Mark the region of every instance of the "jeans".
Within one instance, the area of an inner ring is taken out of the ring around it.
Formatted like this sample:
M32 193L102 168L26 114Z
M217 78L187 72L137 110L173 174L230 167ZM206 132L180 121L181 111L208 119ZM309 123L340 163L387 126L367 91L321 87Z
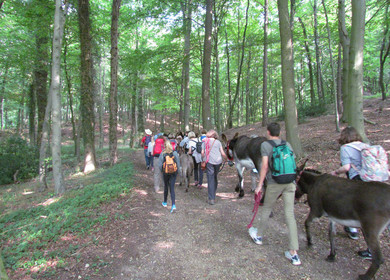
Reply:
M149 167L150 165L150 158L148 153L148 149L146 149L148 148L144 149L144 151L146 166Z
M196 161L194 157L193 156L194 168L194 181L201 185L203 182L203 173L204 173L202 169L201 168L201 163L196 163Z
M174 188L176 179L177 173L169 174L163 173L164 187L164 202L167 202L168 193L168 189L169 189L171 196L172 205L176 204L175 203L175 192Z
M218 180L217 176L220 169L221 164L216 165L210 164L212 163L207 163L206 168L207 177L208 183L208 199L211 200L215 200L217 188L218 186Z
M266 229L271 211L280 194L282 194L284 204L284 208L285 220L288 228L289 244L289 250L298 250L299 248L297 228L294 212L294 207L295 193L296 187L294 183L290 183L288 184L268 184L267 189L265 196L264 204L261 211L260 224L261 222L258 232L258 236L263 236Z

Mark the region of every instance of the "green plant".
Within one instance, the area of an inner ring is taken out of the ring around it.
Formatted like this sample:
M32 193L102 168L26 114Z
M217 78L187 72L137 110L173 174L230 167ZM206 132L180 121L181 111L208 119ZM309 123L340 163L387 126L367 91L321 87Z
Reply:
M10 136L0 143L0 185L5 184L12 183L16 179L28 179L33 177L37 175L38 173L39 153L37 148L33 146L28 145L27 141L17 136Z
M48 246L55 242L65 235L70 234L74 235L87 234L97 229L99 225L104 224L109 217L107 213L99 211L99 206L104 203L111 201L128 192L131 188L129 182L129 178L133 172L132 166L126 162L114 166L105 170L100 170L84 179L93 181L94 183L89 185L84 182L85 187L80 189L69 191L56 202L46 206L38 206L25 209L19 209L3 214L0 218L0 239L2 242L4 259L6 267L14 269L23 268L27 268L41 264L45 264L49 259L62 259L74 253L78 249L78 245L71 245L67 248L56 250L47 251ZM48 194L45 199L51 198Z

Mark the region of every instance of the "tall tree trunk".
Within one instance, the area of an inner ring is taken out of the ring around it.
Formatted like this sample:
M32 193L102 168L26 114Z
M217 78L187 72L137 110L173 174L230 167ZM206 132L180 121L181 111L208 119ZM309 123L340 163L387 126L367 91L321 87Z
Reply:
M144 110L144 90L143 81L145 77L144 73L139 75L140 81L140 85L141 85L138 92L137 99L138 116L137 118L138 126L137 124L138 129L137 131L139 135L142 135L144 131L144 121L145 117Z
M54 188L56 196L65 193L65 186L63 182L61 154L61 94L60 87L61 65L61 60L63 32L65 21L64 11L62 9L63 4L61 0L56 0L55 14L54 19L53 51L52 60L52 75L49 93L52 98L52 131L53 135L52 140L53 141L52 148L53 174Z
M348 113L349 125L353 126L360 134L365 142L367 139L364 129L363 102L363 58L365 23L365 17L366 5L365 0L354 0L352 3L352 19L351 36L350 53L349 76L349 100Z
M245 106L246 108L245 113L246 111L245 120L245 124L247 125L249 124L250 114L250 79L251 75L250 74L251 56L251 52L249 49L248 59L248 63L246 83L245 90Z
M318 28L317 13L317 0L314 0L313 13L314 11L314 32L315 46L316 60L317 80L317 90L320 102L324 103L324 95L322 79L322 74L320 57L319 42Z
M84 172L94 171L96 168L96 161L94 137L94 110L93 75L93 70L91 36L90 33L91 28L89 10L89 0L78 0L78 12L80 35L81 61L81 86L80 90L81 92L80 105L82 121L82 130L85 156L84 161Z
M269 5L268 0L265 0L264 3L264 36L263 57L263 84L262 113L262 126L264 127L267 125L268 121L268 41L269 23L269 19L268 15L269 9Z
M117 132L118 120L118 99L117 95L118 89L118 26L119 15L121 0L113 0L112 7L111 35L111 80L110 91L109 106L110 110L109 117L109 145L110 161L111 165L116 164L118 159L117 148Z
M339 115L342 114L342 99L341 101L342 95L342 46L340 41L339 43L338 53L337 72L337 101L338 105L337 106L339 114Z
M298 134L298 127L297 112L295 100L294 71L293 45L289 21L288 2L283 0L278 0L279 22L280 27L281 47L282 77L282 84L284 101L285 119L287 139L291 144L298 159L303 153Z
M0 98L0 130L2 131L4 128L4 102L5 92L7 80L9 68L8 65L8 61L5 66L5 71L3 75L2 75L3 77L1 85Z
M227 60L227 73L228 91L228 99L229 113L232 112L232 107L231 92L231 88L230 69L230 54L229 47L228 34L226 29L225 28L225 33L226 45L225 49ZM232 123L232 118L228 116L227 121L227 127L230 128L233 126Z
M309 47L308 40L308 39L305 26L301 18L299 17L298 19L301 24L303 32L305 45L305 50L307 59L307 63L309 71L310 92L310 94L311 104L314 105L315 99L314 84L313 71L312 60Z
M37 15L39 18L36 24L36 36L35 34L36 42L36 58L34 74L34 88L35 92L38 111L37 141L39 146L42 132L42 126L44 121L45 115L46 106L48 97L47 84L48 77L49 55L48 51L49 37L49 30L48 28L49 24L44 24L46 16L41 15ZM45 8L41 8L42 12L46 13ZM38 3L38 5L43 5L45 4Z
M343 109L342 122L349 122L348 117L349 107L349 101L348 103L349 95L349 57L350 41L347 29L346 30L345 16L346 18L345 11L345 0L339 0L338 10L339 34L340 43L341 43L343 51L343 56L342 79L342 93Z
M184 85L184 130L189 132L190 128L189 126L190 108L190 55L191 43L190 38L191 40L192 16L192 0L188 0L186 4L182 8L183 16L184 20L183 21L185 35L184 42L185 40L184 47L184 62L183 60L184 77L183 81Z
M386 100L386 93L383 79L384 75L384 67L385 63L390 51L390 44L389 27L388 14L389 6L389 2L388 0L386 4L385 19L385 28L383 32L383 37L380 52L380 64L379 81L379 85L381 90L382 96L382 100Z
M205 28L204 49L203 58L202 81L202 119L203 127L208 130L212 128L211 116L210 95L210 74L211 64L212 42L212 14L213 0L206 0L206 11Z
M246 32L247 31L248 21L248 14L250 1L249 0L247 1L246 14L246 21L243 36L241 47L241 57L239 63L238 71L237 76L236 90L235 93L232 103L228 118L228 125L232 125L232 121L231 119L233 115L234 106L235 106L240 90L240 84L242 69L242 67L245 55ZM227 128L232 128L232 126L231 126Z
M326 21L326 25L328 36L328 45L332 75L332 93L334 98L335 110L335 121L336 131L338 132L340 131L339 124L339 117L338 108L337 95L336 88L337 90L336 81L336 77L334 68L333 57L331 46L331 37L328 19L328 16L325 3L325 0L322 0Z
M72 137L74 144L74 155L76 156L79 149L79 144L77 141L77 135L78 131L77 130L75 116L73 106L73 105L72 83L68 68L67 59L67 48L68 46L66 41L65 40L64 49L64 68L68 97L69 107L71 115L72 133Z
M36 101L36 100L34 88L34 84L32 83L29 88L28 94L29 96L28 106L29 124L29 133L30 145L33 146L36 144L36 140L35 123L35 113L36 105L35 107Z

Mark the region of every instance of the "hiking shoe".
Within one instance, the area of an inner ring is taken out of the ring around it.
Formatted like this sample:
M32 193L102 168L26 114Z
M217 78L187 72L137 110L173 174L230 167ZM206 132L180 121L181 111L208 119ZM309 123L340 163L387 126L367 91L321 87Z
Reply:
M194 183L195 188L197 185L198 187L198 183L200 182L196 181Z
M162 206L164 207L167 207L167 202L162 202Z
M207 202L211 205L214 205L215 204L215 200L212 199Z
M175 204L173 204L170 212L172 213L175 209L176 211L176 207Z
M251 227L248 231L250 236L255 244L260 245L262 245L262 237L258 236L257 235L257 228Z
M372 260L372 255L369 250L369 249L366 250L358 251L357 254L364 259L368 260Z
M353 239L354 240L358 240L359 238L358 232L357 232L356 228L344 227L345 232L348 234L349 238Z
M291 264L296 265L296 266L301 265L301 262L297 254L291 255L292 254L288 251L285 252L285 257L290 260Z

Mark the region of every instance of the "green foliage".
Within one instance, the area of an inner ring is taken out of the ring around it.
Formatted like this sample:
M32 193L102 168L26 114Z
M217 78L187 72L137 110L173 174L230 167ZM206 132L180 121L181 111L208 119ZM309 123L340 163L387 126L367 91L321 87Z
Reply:
M12 183L14 179L13 177L17 172L17 179L28 179L33 177L37 175L38 171L39 160L39 156L38 149L34 147L28 145L27 141L17 136L12 136L5 139L0 145L0 185L5 184Z
M327 112L327 106L324 104L323 104L316 102L318 103L312 104L304 104L298 105L298 109L297 107L298 113L298 120L299 122L303 122L306 117L315 117L323 115Z
M73 254L79 247L75 245L71 245L67 248L63 248L55 250L50 250L50 244L58 240L67 234L78 235L92 232L100 225L104 224L108 218L108 213L95 211L104 203L115 199L121 195L127 193L131 188L129 182L129 178L133 172L132 166L127 162L105 170L101 170L95 173L86 179L96 182L88 185L85 181L85 186L70 191L56 201L52 196L45 197L48 199L54 199L53 203L47 205L39 204L39 206L11 211L0 217L0 224L1 240L8 243L2 244L6 267L13 269L25 267L29 267L47 263L50 259L56 259L63 262L62 258Z

